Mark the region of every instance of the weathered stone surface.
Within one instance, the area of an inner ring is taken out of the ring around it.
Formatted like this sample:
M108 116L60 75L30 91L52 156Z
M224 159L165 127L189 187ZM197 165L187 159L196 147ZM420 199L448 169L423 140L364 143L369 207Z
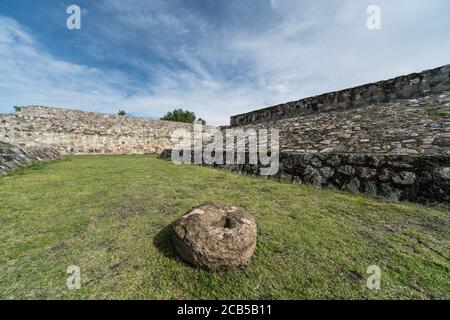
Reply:
M352 176L355 172L355 170L352 166L348 165L345 165L338 167L338 171L343 174L348 176Z
M359 169L359 173L360 177L365 178L363 179L368 179L373 177L377 174L377 170L375 169L370 168L366 167L362 167Z
M18 167L32 164L33 162L37 162L53 160L61 158L60 153L54 149L50 148L31 148L17 147L0 141L0 175L4 175L9 171L17 168Z
M402 193L400 189L396 188L389 184L387 183L385 183L381 185L381 190L383 197L388 198L388 199L397 201L400 200Z
M247 265L250 261L256 247L256 242L257 230L255 220L247 211L240 207L209 202L193 209L172 224L174 233L173 240L174 246L182 259L193 265L210 270L214 270L231 267L238 267Z
M374 181L369 181L365 183L364 189L364 193L370 196L376 196L377 194L377 187Z
M443 94L431 94L414 99L396 100L370 104L348 110L330 110L276 120L269 118L265 122L245 124L242 129L278 129L280 138L280 150L286 152L290 151L326 153L356 153L361 155L355 156L355 161L359 161L364 155L372 154L427 155L446 155L450 146L450 115L449 110L450 90Z
M395 173L392 177L393 182L398 184L402 184L406 185L413 184L416 179L416 175L412 172L404 171L401 172L396 174Z
M325 178L329 178L333 176L334 172L334 170L332 168L328 167L324 167L320 169L320 171L321 175Z
M386 181L390 180L391 176L391 171L389 169L385 168L383 169L382 169L379 175L380 182L381 181Z
M346 190L353 192L358 192L359 190L360 185L360 181L358 179L354 178L353 177L345 187Z
M437 68L424 71L420 73L414 74L414 78L409 77L412 75L402 76L396 78L334 92L327 93L320 95L286 103L246 113L237 115L231 117L231 125L236 126L266 122L268 119L275 120L304 116L327 111L327 112L337 110L341 111L374 103L386 102L392 100L410 98L414 97L419 98L432 92L436 94L450 90L448 65ZM321 140L327 141L327 137L321 137Z
M446 179L450 179L450 167L443 167L438 170L438 172L441 178ZM449 191L450 193L450 190Z
M172 148L175 144L171 140L171 133L177 129L185 129L192 132L192 124L167 121L158 121L149 119L105 114L66 109L37 106L22 107L20 111L4 115L0 113L0 139L5 142L26 147L51 147L64 154L83 154L94 153L117 154L134 154L159 153L166 149Z
M391 151L392 154L407 155L417 155L419 152L413 149L403 148L396 148Z
M441 133L434 138L433 143L439 146L446 146L446 147L450 146L450 133Z
M305 175L305 181L306 181L314 185L315 186L319 187L322 185L323 181L323 179L318 170L313 167L308 165L305 169L304 173Z

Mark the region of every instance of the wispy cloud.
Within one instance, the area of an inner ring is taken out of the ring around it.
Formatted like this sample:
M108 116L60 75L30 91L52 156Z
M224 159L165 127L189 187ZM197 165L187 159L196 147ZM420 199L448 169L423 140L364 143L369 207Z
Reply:
M70 34L72 40L43 44L40 34L12 17L0 16L0 111L7 112L12 105L41 104L81 108L94 111L115 112L120 108L132 114L157 117L177 106L188 107L211 124L226 124L230 115L311 95L450 63L450 45L446 31L450 29L448 1L377 1L382 9L382 31L371 31L366 28L366 8L373 1L355 0L318 2L309 0L225 1L124 1L110 0L79 4L87 10L82 30ZM60 54L60 48L70 45L77 57Z

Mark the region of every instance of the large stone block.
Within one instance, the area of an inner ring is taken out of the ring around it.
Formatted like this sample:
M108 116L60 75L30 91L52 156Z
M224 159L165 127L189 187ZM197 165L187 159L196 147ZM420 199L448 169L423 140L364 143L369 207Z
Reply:
M174 222L172 226L174 232L173 243L177 251L180 255L182 259L195 266L210 270L214 270L233 267L240 267L249 264L256 247L257 228L254 218L244 209L236 206L207 202L191 210L185 215Z

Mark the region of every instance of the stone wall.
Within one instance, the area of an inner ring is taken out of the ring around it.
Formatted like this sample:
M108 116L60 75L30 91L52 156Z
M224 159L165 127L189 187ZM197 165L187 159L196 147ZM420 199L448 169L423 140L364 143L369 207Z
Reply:
M381 155L347 154L318 154L287 152L281 152L280 157L280 163L279 172L273 177L300 184L311 184L317 187L325 187L361 193L371 196L378 196L394 200L404 200L423 203L436 202L450 203L450 157L446 156ZM261 164L256 165L244 164L239 165L215 164L211 166L251 175L260 175ZM159 157L163 159L171 159L171 150L165 150ZM193 151L191 157L193 160Z
M28 165L33 163L37 161L46 161L58 159L61 157L60 153L54 149L50 148L26 148L16 147L6 143L0 142L0 175L3 175L12 170L21 166Z
M334 110L344 110L367 105L372 103L393 101L397 99L406 99L444 92L450 90L450 65L445 66L388 80L360 86L335 92L328 93L282 104L238 115L232 116L230 122L232 126L239 126L295 117L309 115L320 112L326 112Z
M63 153L85 154L90 153L125 154L134 153L138 154L160 152L166 148L173 147L170 138L171 134L175 129L182 128L192 131L192 125L167 121L158 121L142 118L138 118L72 110L37 106L22 107L18 112L10 114L0 114L0 140L16 145L28 147L40 147L45 146L52 147Z
M280 150L284 152L329 153L401 154L432 155L445 155L450 156L450 90L439 94L410 99L399 100L394 102L374 103L363 107L346 110L312 114L299 117L246 125L238 128L245 130L252 129L278 129L280 137Z
M445 156L371 155L345 154L309 154L281 153L280 158L280 169L277 176L297 183L308 183L318 187L327 187L362 193L372 196L379 196L395 200L405 200L417 202L443 202L450 203L450 158Z

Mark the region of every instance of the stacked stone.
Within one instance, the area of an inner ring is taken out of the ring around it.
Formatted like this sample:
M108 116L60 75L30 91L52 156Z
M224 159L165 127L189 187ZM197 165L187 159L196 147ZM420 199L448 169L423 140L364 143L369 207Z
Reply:
M450 203L450 157L446 156L389 155L341 154L335 154L325 153L319 154L286 152L282 152L279 159L280 163L279 169L274 177L298 184L311 184L317 187L324 187L337 189L374 196L384 197L393 200L404 200L423 203L438 202ZM260 163L254 165L246 164L212 164L212 166L235 172L251 175L260 175L261 167L267 167ZM163 159L171 159L171 150L165 150L159 157ZM191 151L191 159L194 160L194 153Z
M362 193L372 196L380 196L395 200L404 200L422 202L450 202L450 158L446 156L421 156L399 155L370 155L348 154L310 154L282 153L280 160L281 165L277 177L298 183L308 183L318 187L327 187Z
M171 135L175 130L181 128L192 132L192 125L188 124L166 121L158 121L147 119L122 116L116 116L98 113L38 106L27 106L12 114L0 115L0 137L3 141L27 147L50 146L64 153L86 154L91 153L126 154L135 153L139 154L150 153L158 153L175 144L171 140Z
M28 165L38 161L46 161L58 159L62 156L55 149L49 148L24 148L16 147L6 143L0 142L0 175L4 175L9 171L21 166Z
M450 155L450 91L440 94L391 102L372 104L364 107L341 111L334 111L323 113L317 113L305 116L242 126L242 130L255 129L278 129L280 133L280 150L286 152L325 153L351 153L384 154L439 155Z
M399 99L401 100L418 97L438 94L450 90L450 65L424 71L420 73L415 73L387 80L343 90L324 94L278 105L243 114L231 116L231 126L239 126L308 115L320 112L327 112L335 110L345 110L363 106L374 103L386 102Z

